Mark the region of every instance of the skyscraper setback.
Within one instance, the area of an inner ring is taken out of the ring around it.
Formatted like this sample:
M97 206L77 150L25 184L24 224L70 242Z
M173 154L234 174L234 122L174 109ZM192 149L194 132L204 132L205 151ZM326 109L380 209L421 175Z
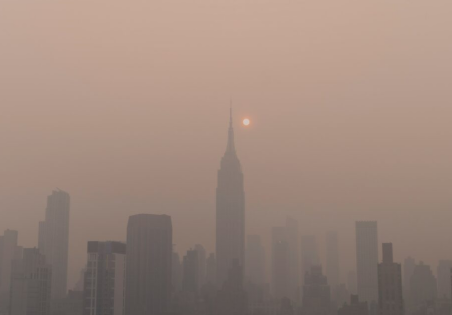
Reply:
M360 221L356 223L356 248L357 270L357 288L360 301L367 301L369 304L378 302L378 278L377 274L378 258L378 242L377 221Z
M232 115L232 109L231 112L229 126L227 146L226 151L221 161L221 166L218 172L218 180L216 194L216 238L217 272L217 286L221 288L226 278L234 260L236 259L242 269L244 266L245 230L245 197L243 179L243 175L240 162L237 156L235 148Z
M45 255L46 260L52 267L52 298L61 298L65 297L67 288L68 258L69 234L70 197L68 193L61 190L55 190L47 199L47 205L45 217L45 221L39 222L39 234L38 241L39 251Z

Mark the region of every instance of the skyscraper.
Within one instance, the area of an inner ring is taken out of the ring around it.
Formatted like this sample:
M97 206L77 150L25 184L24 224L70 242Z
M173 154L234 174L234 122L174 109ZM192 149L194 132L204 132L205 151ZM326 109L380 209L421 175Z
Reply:
M89 241L87 247L88 259L85 273L84 286L84 298L83 315L124 315L125 272L126 254L126 245L121 242L115 242L109 241L105 242Z
M404 261L403 270L403 289L404 295L405 309L407 309L408 310L411 306L410 285L410 280L415 268L416 264L415 259L411 257L407 257Z
M245 236L245 197L243 179L243 175L240 162L237 156L235 148L233 127L232 120L232 109L229 126L228 139L226 151L221 161L221 166L218 172L218 181L216 193L216 248L217 270L217 286L222 287L234 260L238 260L239 265L243 268L244 264Z
M377 274L378 258L378 244L377 221L361 221L356 223L356 248L357 270L357 287L359 298L360 300L368 302L369 306L374 302L375 304L378 300L378 278Z
M429 265L426 265L422 262L421 262L414 267L413 273L410 279L410 304L411 309L409 313L417 311L433 301L437 298L437 282L435 278Z
M10 305L10 315L46 315L50 314L51 279L52 275L51 266L47 263L44 255L40 253L37 248L27 248L23 250L23 258L19 260L15 260L12 266Z
M10 285L12 266L12 262L15 260L20 260L22 257L22 248L17 245L18 241L18 232L14 230L6 230L2 236L0 236L0 313L7 311L10 298Z
M206 261L206 283L211 285L215 287L216 283L216 260L215 255L214 253L210 253Z
M336 295L340 281L339 253L338 237L337 232L332 231L327 233L326 238L326 275L328 279L328 282L331 288L332 296L335 301Z
M438 296L440 298L445 298L450 299L451 297L451 283L450 281L451 277L452 261L450 260L440 260L438 264L437 271Z
M401 264L393 262L393 252L392 243L384 243L382 246L383 262L378 264L378 285L379 301L378 303L380 315L404 315L404 305L402 287L402 275Z
M280 300L284 298L291 298L290 265L290 249L288 239L288 232L286 227L274 227L272 230L272 292L275 299Z
M312 266L319 265L320 263L318 254L318 250L316 238L314 235L303 235L301 238L301 257L302 277L304 283L304 278L305 274L311 271Z
M161 315L169 311L171 302L172 250L172 228L171 217L166 215L138 214L129 217L127 232L126 280L126 315Z
M304 315L328 315L332 314L332 307L330 293L330 288L326 276L324 276L322 272L322 268L319 264L311 267L311 270L305 274L303 289L302 307L301 314Z
M260 235L247 235L246 258L246 279L252 283L258 285L265 283L265 250L262 244Z
M197 250L189 249L183 259L183 278L182 287L185 292L197 293L199 286L199 263L198 254Z
M194 248L197 252L198 262L198 288L201 288L206 282L206 259L207 259L206 255L206 251L202 244L196 244Z
M52 298L65 298L67 287L68 257L69 235L70 195L66 192L58 190L52 192L52 195L48 196L45 220L39 223L39 251L46 256L46 261L52 266Z

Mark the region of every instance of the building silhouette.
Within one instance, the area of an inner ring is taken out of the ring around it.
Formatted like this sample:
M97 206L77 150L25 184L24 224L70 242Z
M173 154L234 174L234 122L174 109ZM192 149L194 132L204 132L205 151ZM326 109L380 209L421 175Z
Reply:
M440 298L444 298L451 299L451 282L450 280L451 278L452 260L440 260L438 264L437 271L437 275L438 297Z
M340 280L339 250L338 232L334 231L329 231L326 236L326 274L331 290L332 299L336 301L339 288Z
M339 308L337 314L340 315L367 315L369 314L369 310L368 303L366 302L360 302L359 299L358 295L351 295L350 300L350 304L346 304Z
M272 293L274 298L279 301L284 298L291 298L290 260L291 260L289 243L288 238L288 232L286 227L274 227L272 230Z
M44 255L40 253L37 248L27 248L23 250L23 258L19 260L15 260L12 266L11 284L10 307L9 315L50 315L50 309L52 274L51 266L47 263Z
M216 285L216 260L215 255L214 253L210 253L206 261L206 283L211 285L215 287Z
M125 308L124 298L125 288L126 244L120 242L106 241L108 242L89 241L87 245L87 252L88 256L85 274L84 285L84 298L83 315L123 315Z
M360 221L356 223L356 250L357 272L357 287L359 299L363 301L367 301L370 307L372 306L372 302L376 303L378 300L378 279L377 275L378 255L378 242L377 221Z
M172 228L171 217L166 215L140 214L129 217L127 229L126 283L126 315L161 315L166 313L170 310L171 302L172 244Z
M300 248L299 225L297 220L289 216L286 219L287 239L289 247L289 267L290 271L289 292L289 298L299 303L299 292L301 285L301 279Z
M47 199L47 206L45 216L45 220L39 223L39 229L38 246L41 253L45 255L47 261L52 267L52 299L64 298L66 296L67 288L68 260L69 234L70 198L69 193L59 190L51 192L53 193Z
M199 287L199 274L198 276L199 268L198 251L193 249L189 249L183 259L183 280L182 285L183 291L192 293L197 294Z
M407 310L409 309L411 305L410 288L410 280L415 268L416 264L415 259L411 257L407 257L404 261L403 270L403 291L404 295L405 309Z
M380 315L404 315L404 305L402 287L402 275L401 264L393 262L393 252L392 243L384 243L382 246L383 262L378 264L378 285L379 299L378 303Z
M423 308L427 305L434 303L437 297L437 282L435 278L429 265L425 265L422 261L416 265L411 276L410 281L410 312L414 312L419 310Z
M223 284L222 288L218 291L217 296L217 302L216 315L243 315L247 314L248 306L248 297L243 285L243 267L239 265L238 260L234 260L228 273L228 276Z
M301 256L302 278L304 282L305 274L311 272L312 267L320 264L318 247L316 237L313 235L303 235L301 238Z
M226 151L221 161L221 166L218 172L218 181L216 193L216 238L217 286L221 287L227 277L233 261L237 259L240 266L244 267L245 233L245 197L243 181L243 175L240 162L237 156L235 148L232 118L232 110L231 113Z
M347 288L349 291L351 295L357 295L357 278L356 271L352 270L348 272L347 277Z
M183 267L178 253L173 251L172 258L172 289L173 293L176 293L182 289L183 273Z
M246 280L254 284L259 285L263 284L265 281L265 250L259 235L247 235L246 258Z
M333 313L332 305L331 301L330 288L328 284L327 278L322 272L322 268L319 264L311 267L311 270L305 274L303 289L303 293L301 313L303 315L329 315Z
M202 244L196 244L194 248L197 252L198 260L198 287L200 288L206 284L206 259L207 259L206 255L206 251Z
M12 262L15 260L20 260L22 257L22 247L18 246L18 232L14 230L6 230L2 236L0 236L0 312L7 312L10 299L10 286L12 267Z

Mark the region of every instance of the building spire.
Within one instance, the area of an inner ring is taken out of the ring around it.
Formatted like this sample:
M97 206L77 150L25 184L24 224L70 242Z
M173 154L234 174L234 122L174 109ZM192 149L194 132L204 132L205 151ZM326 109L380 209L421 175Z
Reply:
M228 141L227 146L226 153L233 153L235 154L234 132L233 128L232 109L232 102L231 100L230 111L230 117L228 135Z

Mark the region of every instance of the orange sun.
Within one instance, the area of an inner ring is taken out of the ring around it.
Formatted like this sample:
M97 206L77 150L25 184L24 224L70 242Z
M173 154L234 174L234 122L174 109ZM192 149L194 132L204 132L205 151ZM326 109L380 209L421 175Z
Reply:
M250 125L250 119L246 118L244 119L243 120L243 125L246 126Z

